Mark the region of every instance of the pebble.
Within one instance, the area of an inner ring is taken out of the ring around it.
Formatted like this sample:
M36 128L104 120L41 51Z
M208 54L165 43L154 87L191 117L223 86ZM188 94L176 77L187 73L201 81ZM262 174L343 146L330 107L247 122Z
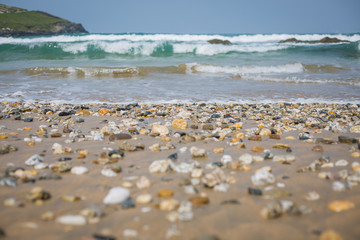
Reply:
M333 191L340 192L342 192L346 190L346 185L342 182L338 181L334 181L332 184L332 187Z
M248 165L252 164L253 160L253 156L251 154L245 153L246 154L242 154L239 158L239 161L244 165Z
M66 162L57 162L55 163L50 165L50 169L54 172L58 173L62 173L67 172L71 170L71 164L70 164Z
M249 187L248 190L248 194L253 195L261 196L262 194L262 190L260 189L253 188Z
M328 208L332 211L336 212L340 212L345 211L351 209L355 207L355 204L352 202L344 200L337 200L339 201L334 201L330 203L329 202Z
M82 175L86 173L88 173L88 169L86 167L82 166L75 166L71 168L71 173L77 175Z
M40 156L41 155L35 154L25 161L25 164L28 166L32 166L40 164L45 160Z
M251 151L254 152L264 152L265 148L260 146L256 146L258 147L253 147Z
M344 143L351 144L357 143L359 142L358 139L346 136L338 136L338 139L340 143Z
M153 162L152 162L150 166L149 167L149 172L152 173L164 173L170 170L170 163L166 160L157 160Z
M141 176L136 183L137 188L140 189L145 189L150 188L151 184L150 180L145 176Z
M318 145L317 145L313 147L312 150L314 152L323 152L324 150L322 146Z
M259 135L254 135L252 136L251 136L247 139L250 141L262 141L262 137Z
M194 198L190 198L189 200L192 204L194 206L201 206L209 204L210 201L208 197L192 197Z
M173 120L172 124L172 128L177 129L186 130L188 125L186 120L182 119L176 119L174 120Z
M229 163L233 162L233 157L232 159L231 155L223 155L220 161L222 161L220 162L224 164L223 165L227 166Z
M341 237L338 233L333 230L328 230L324 231L320 236L320 239L318 240L343 240L345 239Z
M169 129L165 126L158 124L153 124L152 127L152 133L157 134L159 134L161 136L165 136L169 134Z
M130 192L128 189L120 187L114 187L110 189L108 194L106 196L103 201L104 204L116 204L121 203L128 199L130 196Z
M142 194L138 196L137 195L136 202L139 204L147 204L151 202L152 201L152 197L151 194Z
M109 177L116 177L117 175L117 173L113 171L114 170L107 168L105 168L101 170L101 174L104 176Z
M358 126L354 126L350 128L350 132L355 133L360 133L360 125L356 125Z
M45 213L41 215L41 219L44 221L51 221L55 219L55 215L52 211L49 211L45 212Z
M123 237L128 238L137 238L138 236L138 232L136 230L132 229L125 229L123 232Z
M262 168L257 170L257 171L253 176L252 174L251 179L252 183L256 186L262 186L267 184L271 184L275 183L275 179L274 175L270 172L268 167L264 167Z
M113 134L109 136L109 141L112 142L120 140L125 140L130 139L133 137L130 134L120 133L116 134Z
M169 198L173 196L174 194L174 192L170 189L160 189L159 191L158 189L157 195L162 198Z
M320 195L316 192L314 191L310 191L312 192L308 192L305 196L305 199L309 201L315 201L319 199L320 199Z
M193 146L193 147L190 148L190 152L193 158L204 158L208 155L207 154L205 149L201 149Z
M85 217L80 215L63 215L65 216L61 216L56 219L57 222L62 224L66 225L79 226L87 224L85 223L87 222Z
M273 161L275 162L279 162L283 163L285 162L290 163L295 161L295 156L291 154L286 154L288 155L276 155L273 157Z
M270 136L271 134L271 130L267 128L261 128L260 132L259 133L260 136Z
M348 165L350 163L346 160L342 159L340 160L339 160L335 162L335 166L340 167L344 167Z
M160 206L160 210L165 211L171 211L176 210L179 206L179 202L177 200L173 199L165 199L167 200L162 200L160 203L159 208Z

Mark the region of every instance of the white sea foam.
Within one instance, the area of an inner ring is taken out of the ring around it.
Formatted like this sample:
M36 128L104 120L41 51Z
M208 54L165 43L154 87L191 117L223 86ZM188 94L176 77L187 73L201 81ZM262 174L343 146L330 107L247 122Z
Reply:
M151 41L156 42L160 41L181 42L205 42L212 39L228 40L233 43L271 42L276 42L290 38L296 38L303 41L318 40L325 37L333 37L354 42L356 41L360 41L360 34L349 35L341 34L257 34L253 35L249 34L233 35L208 35L204 34L202 35L180 34L90 34L84 35L73 36L65 35L46 37L18 38L8 38L0 37L0 44L24 44L54 42L61 43L78 42L101 41L123 41L138 42Z
M196 64L192 63L187 65L187 68L192 70L193 73L216 74L244 75L255 74L272 74L277 73L275 74L284 73L300 73L304 71L304 66L300 63L293 63L281 65L267 66L252 65L246 66L224 66L214 65L202 64L200 63Z

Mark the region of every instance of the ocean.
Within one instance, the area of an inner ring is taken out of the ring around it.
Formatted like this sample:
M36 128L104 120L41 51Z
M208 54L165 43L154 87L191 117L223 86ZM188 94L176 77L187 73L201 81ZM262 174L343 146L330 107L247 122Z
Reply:
M69 103L187 103L201 102L222 103L253 103L292 102L311 103L315 102L334 103L360 103L360 34L231 34L227 35L209 34L158 34L124 33L122 34L94 34L12 38L0 38L0 101L17 101ZM340 43L278 42L292 37L302 41L315 41L326 37L349 41ZM211 39L230 40L230 45L208 43Z

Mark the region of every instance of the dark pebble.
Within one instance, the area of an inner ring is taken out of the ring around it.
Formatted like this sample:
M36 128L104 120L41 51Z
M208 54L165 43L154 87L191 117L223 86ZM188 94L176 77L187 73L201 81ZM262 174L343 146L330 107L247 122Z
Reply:
M110 136L109 137L109 141L113 142L114 141L119 140L123 140L130 139L133 137L129 134L121 133L117 134L114 134Z
M181 137L186 135L186 133L184 132L180 132L178 131L174 133L174 135L177 134L181 136Z
M220 238L215 235L205 235L195 238L191 239L193 240L220 240Z
M60 111L59 116L68 116L72 114L69 112L61 112Z
M330 157L328 156L323 156L319 158L320 163L321 162L330 163Z
M46 114L48 112L54 112L50 109L44 109L43 112L43 114Z
M358 143L358 139L345 136L339 136L338 138L340 143L345 143L349 144Z
M214 126L211 124L206 124L204 125L203 125L202 129L205 130L210 130L210 131L214 130Z
M213 166L221 167L224 166L223 163L216 161L217 162L213 162L212 165Z
M108 155L110 157L115 154L117 155L121 155L119 156L124 157L124 152L121 150L113 150L109 152Z
M178 159L178 155L179 154L175 153L170 155L169 154L168 159L176 161Z
M221 202L221 205L231 205L229 204L234 205L238 205L241 203L236 199L232 199L228 200L225 200Z
M54 133L50 135L52 138L57 138L62 137L62 134L60 133Z
M55 174L45 174L43 175L38 177L38 180L60 180L63 178L59 175Z
M62 157L57 160L59 161L69 161L73 159L70 157Z
M18 116L13 119L15 120L21 120L21 116Z
M123 209L135 208L135 203L131 200L133 199L129 198L128 199L121 203Z
M111 236L107 236L95 233L94 235L93 233L93 238L101 240L116 240L116 238Z
M33 118L31 117L29 118L24 119L24 122L33 122Z
M253 195L261 196L262 194L262 190L261 189L257 189L249 187L248 190L248 194Z

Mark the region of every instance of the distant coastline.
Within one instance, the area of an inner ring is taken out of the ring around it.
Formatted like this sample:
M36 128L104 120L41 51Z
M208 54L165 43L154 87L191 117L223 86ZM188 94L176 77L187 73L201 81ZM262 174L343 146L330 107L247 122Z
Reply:
M39 11L28 11L28 10L0 4L0 37L12 37L35 36L46 36L53 35L70 34L74 34L89 33L85 29L81 24L71 22L67 20L57 17L45 12Z

